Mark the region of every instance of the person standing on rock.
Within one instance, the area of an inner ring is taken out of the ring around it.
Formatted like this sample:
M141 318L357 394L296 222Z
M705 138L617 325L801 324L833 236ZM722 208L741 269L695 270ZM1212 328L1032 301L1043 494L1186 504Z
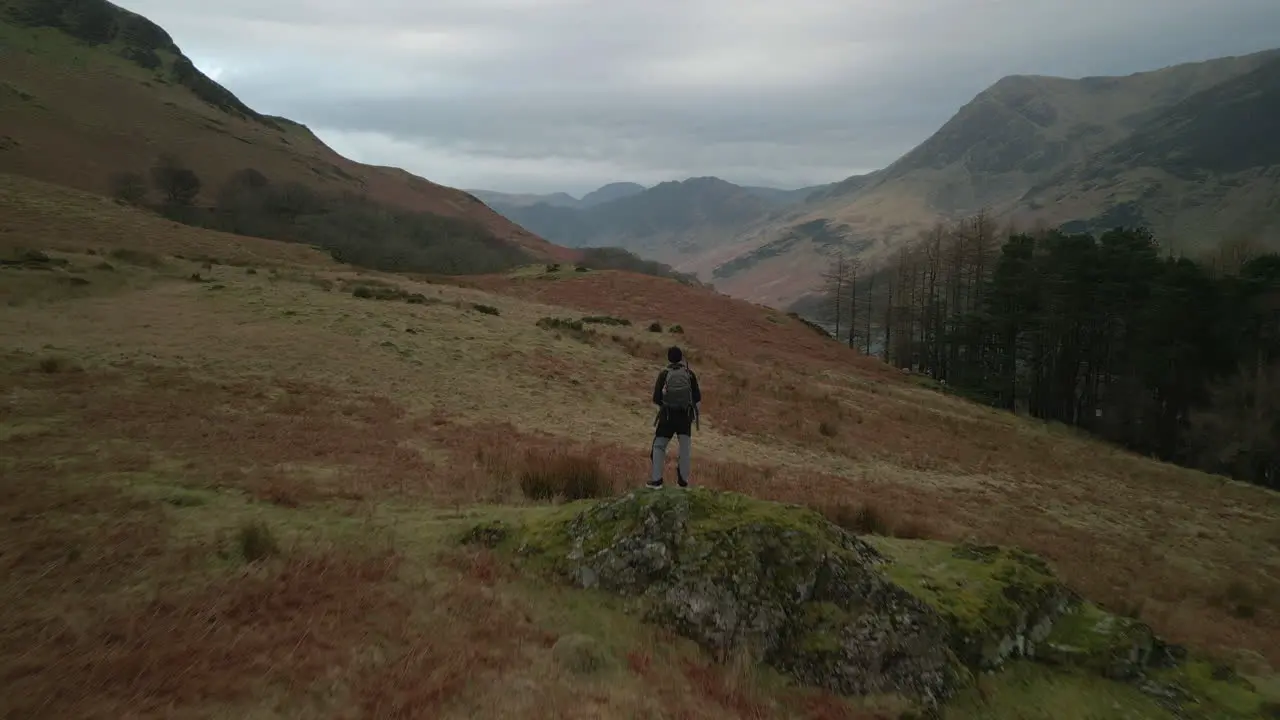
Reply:
M682 350L676 345L667 350L668 365L658 374L653 393L653 402L660 407L655 421L656 431L651 450L651 475L646 487L658 490L664 486L663 473L668 445L673 437L679 437L679 454L677 466L677 485L682 488L688 487L691 464L691 432L698 419L698 408L701 398L697 377L683 360Z

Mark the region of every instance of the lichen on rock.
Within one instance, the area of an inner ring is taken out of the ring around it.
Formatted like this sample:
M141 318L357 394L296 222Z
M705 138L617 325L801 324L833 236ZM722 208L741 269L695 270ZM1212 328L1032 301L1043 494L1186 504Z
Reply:
M952 629L951 646L965 663L981 670L997 669L1011 659L1034 656L1036 647L1046 637L1057 620L1074 602L1072 592L1054 577L1052 571L1042 559L1018 549L925 541L906 541L887 538L872 538L871 542L893 561L886 569L890 577L943 615Z
M1264 698L1243 678L1207 671L1180 649L1163 643L1142 622L1108 614L1070 591L1041 558L1015 548L853 535L808 508L753 499L743 495L700 488L677 491L640 490L602 501L582 501L539 511L518 528L499 522L478 525L463 535L463 541L503 547L579 588L602 590L623 597L646 618L691 639L720 660L744 652L801 682L848 695L891 695L911 699L931 711L955 696L972 692L974 672L999 671L1021 658L1047 668L1065 665L1095 677L1124 682L1144 702L1156 701L1176 716L1199 719L1259 717Z
M720 658L744 648L766 663L807 683L847 694L901 694L931 705L948 698L966 674L947 645L948 627L933 609L889 580L881 570L886 559L872 547L807 509L758 501L736 494L699 489L681 492L640 491L585 507L580 513L533 534L521 549L526 556L541 556L575 585L643 599L646 618L677 631Z

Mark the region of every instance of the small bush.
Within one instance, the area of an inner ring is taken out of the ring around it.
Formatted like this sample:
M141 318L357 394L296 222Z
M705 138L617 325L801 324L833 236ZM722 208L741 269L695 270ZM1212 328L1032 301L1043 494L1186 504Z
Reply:
M248 562L255 562L278 554L279 550L278 541L268 526L259 519L242 524L237 534L237 546L241 556Z
M575 268L575 272L582 273L588 272L588 268L582 265L576 265Z
M555 264L550 264L546 265L545 272L550 273L555 273L561 271L561 265L557 263Z
M473 309L483 314L497 316L501 314L498 308L492 306L481 304L471 304Z
M75 371L78 369L78 365L72 361L59 356L47 356L40 359L37 364L38 369L45 374L55 374Z
M258 272L255 268L251 267L250 267L246 269L246 275L256 275Z
M827 420L822 420L819 424L819 433L826 437L836 437L838 433L838 429L835 423Z
M612 482L595 458L564 453L544 454L529 453L524 468L520 475L520 486L523 493L529 499L541 501L562 498L569 501L605 497L612 493Z
M649 332L658 333L662 333L663 329L662 325L658 322L654 321L647 328Z
M582 318L582 323L595 324L611 325L618 326L629 326L633 323L628 319L618 318L610 316L587 316Z
M842 503L837 505L824 507L821 512L834 524L856 534L869 534L887 536L891 534L889 526L885 519L875 506L864 503L855 508Z
M135 172L121 172L111 175L110 182L112 197L120 202L131 205L141 205L147 200L148 190L146 179L142 174Z
M98 270L107 271L114 271L115 267L108 262L102 261L93 267Z
M670 327L668 332L672 334L684 334L684 330L681 325L677 324Z
M582 321L564 318L548 317L543 317L536 323L538 327L549 330L562 330L576 332L587 332Z
M368 299L372 299L374 296L373 290L366 286L358 286L352 290L352 295L357 298Z
M1225 610L1234 617L1240 619L1251 619L1256 616L1258 609L1263 603L1264 594L1248 584L1239 579L1230 580L1220 593L1212 599L1214 605Z
M139 266L157 268L162 266L163 262L159 256L151 252L124 248L119 248L111 251L110 257L119 261Z

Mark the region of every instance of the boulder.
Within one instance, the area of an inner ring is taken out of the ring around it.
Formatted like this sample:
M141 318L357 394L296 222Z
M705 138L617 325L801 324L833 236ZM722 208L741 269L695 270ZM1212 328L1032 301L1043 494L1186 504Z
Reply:
M516 552L531 569L548 571L568 584L622 596L648 620L686 636L720 660L744 653L804 683L847 695L888 695L911 699L929 716L961 692L972 695L974 673L999 671L1016 659L1063 666L1126 683L1136 692L1157 700L1175 716L1198 720L1265 717L1269 705L1249 682L1161 641L1140 621L1109 614L1071 592L1039 557L1015 548L853 535L809 508L757 500L740 494L700 489L640 490L602 501L586 500L534 512L518 527L497 521L476 525L460 535L460 540ZM567 667L594 672L589 640L575 637L555 652Z
M887 560L876 549L807 509L758 501L737 494L697 489L671 492L643 490L587 506L578 514L549 521L531 534L520 550L526 556L544 557L564 577L580 588L595 588L642 600L646 618L687 636L720 659L743 648L762 661L806 683L851 695L900 694L933 706L951 696L968 675L948 644L949 628L937 611L894 583L881 571Z

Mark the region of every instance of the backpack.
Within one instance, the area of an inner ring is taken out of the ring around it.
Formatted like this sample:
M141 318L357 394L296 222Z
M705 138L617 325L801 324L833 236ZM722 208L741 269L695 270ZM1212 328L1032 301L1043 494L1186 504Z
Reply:
M688 411L693 408L693 401L691 371L684 365L668 369L663 390L663 408L675 410Z

